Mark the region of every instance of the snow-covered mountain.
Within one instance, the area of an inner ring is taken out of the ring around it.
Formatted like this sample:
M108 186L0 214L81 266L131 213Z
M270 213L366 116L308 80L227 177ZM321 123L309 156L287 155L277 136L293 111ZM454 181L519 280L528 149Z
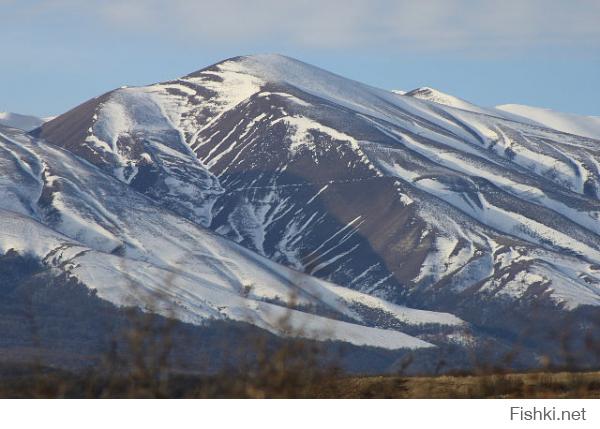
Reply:
M45 120L34 116L26 115L19 114L10 112L0 112L0 125L20 129L26 131L30 131L40 126Z
M600 154L597 140L568 134L499 110L482 108L427 88L401 94L373 88L281 55L235 57L173 81L142 87L117 89L91 100L46 123L29 135L3 130L3 170L11 172L0 188L7 224L2 227L2 248L33 252L48 264L67 271L114 303L143 302L143 298L128 292L127 283L137 285L134 290L161 290L178 309L178 317L196 324L213 316L248 321L274 332L287 295L297 295L301 301L292 318L313 336L333 339L386 348L429 347L450 342L468 344L472 335L511 343L540 307L549 318L548 334L563 317L600 305ZM548 352L534 334L527 347L539 354ZM15 240L14 230L34 233L37 239Z
M496 109L517 115L527 119L533 120L547 127L568 133L596 139L600 139L600 116L583 116L558 112L548 109L516 104L496 105Z

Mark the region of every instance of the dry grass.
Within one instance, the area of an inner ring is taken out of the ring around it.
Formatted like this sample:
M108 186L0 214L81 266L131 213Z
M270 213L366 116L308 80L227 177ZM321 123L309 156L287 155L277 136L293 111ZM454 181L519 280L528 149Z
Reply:
M322 398L354 398L358 399L385 398L411 399L416 398L434 399L475 398L600 398L600 372L574 373L570 372L475 375L424 377L378 376L347 376L330 369L320 369L300 363L304 354L296 354L300 345L296 344L275 358L261 363L250 369L226 371L210 376L201 376L189 374L170 374L158 383L154 377L142 378L136 372L112 377L91 373L78 376L58 371L21 378L14 382L0 384L0 397L53 398L71 397L82 398Z
M335 390L341 398L600 398L600 372L563 372L555 373L541 372L537 373L474 375L454 376L448 375L433 377L371 376L339 378L336 382ZM315 397L328 397L315 392Z

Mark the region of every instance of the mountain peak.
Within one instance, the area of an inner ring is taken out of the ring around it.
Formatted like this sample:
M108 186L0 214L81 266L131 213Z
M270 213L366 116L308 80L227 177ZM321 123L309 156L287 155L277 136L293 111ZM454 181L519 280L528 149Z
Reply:
M470 110L471 104L459 98L427 86L423 86L404 93L408 96L449 106Z
M206 72L226 69L230 68L234 65L241 66L249 69L275 69L280 68L286 64L302 64L307 67L313 67L307 64L293 58L277 53L260 53L258 54L252 54L236 56L228 58L186 75L185 77L196 77Z
M412 95L421 94L438 94L447 95L433 88L427 86L423 86L412 90L407 93L408 94L414 94Z

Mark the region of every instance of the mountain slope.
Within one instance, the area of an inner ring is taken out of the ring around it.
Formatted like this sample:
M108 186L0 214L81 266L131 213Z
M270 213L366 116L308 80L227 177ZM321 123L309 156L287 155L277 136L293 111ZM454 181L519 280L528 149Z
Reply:
M5 253L10 250L37 257L50 267L63 271L97 292L99 297L119 305L136 305L144 308L153 303L153 310L167 316L174 316L186 322L200 324L207 320L224 318L251 323L279 334L278 323L286 316L290 325L311 338L330 339L390 349L432 347L429 343L397 331L404 326L440 325L461 327L462 321L452 315L409 309L324 282L280 266L220 237L156 204L130 187L69 153L34 140L20 133L4 129L0 135L0 163L7 179L0 184L0 252ZM292 298L300 311L287 309L287 301ZM372 320L374 314L379 314L378 321Z

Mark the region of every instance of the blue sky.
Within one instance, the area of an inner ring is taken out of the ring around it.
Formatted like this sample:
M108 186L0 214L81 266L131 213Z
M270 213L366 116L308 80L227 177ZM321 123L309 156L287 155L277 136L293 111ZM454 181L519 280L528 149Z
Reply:
M189 1L183 0L0 0L0 109L44 116L58 114L92 97L122 85L140 85L174 78L232 56L266 52L285 54L351 78L384 88L409 90L419 86L430 86L482 105L520 103L580 114L600 115L600 0L506 0L502 1L448 0L395 1L387 0L298 0L294 1L254 0Z

